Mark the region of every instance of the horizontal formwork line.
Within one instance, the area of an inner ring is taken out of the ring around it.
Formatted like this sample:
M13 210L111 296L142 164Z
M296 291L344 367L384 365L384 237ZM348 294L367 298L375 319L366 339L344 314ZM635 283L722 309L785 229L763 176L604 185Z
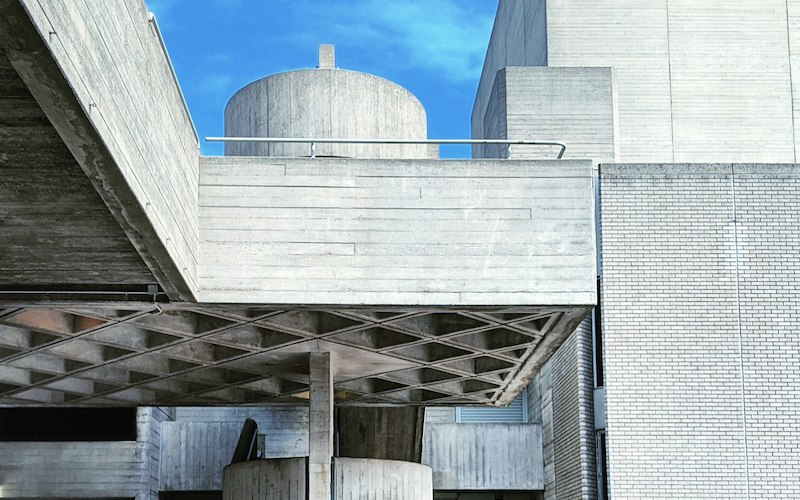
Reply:
M277 255L284 256L313 254L318 255L329 255L333 254L369 256L392 256L396 257L429 255L449 258L459 256L526 256L530 257L551 256L584 255L595 252L593 242L587 241L581 244L566 244L562 242L558 244L504 243L412 243L404 244L368 243L326 243L304 242L251 244L244 242L228 242L220 243L206 241L206 256L223 261L227 258L246 263L248 258L266 255Z
M486 161L470 164L448 161L441 161L428 165L390 161L381 162L377 161L370 165L366 165L353 160L345 162L331 162L315 160L305 162L287 163L285 177L318 175L329 178L334 172L336 176L362 178L406 178L465 179L526 178L531 179L544 178L577 179L590 180L592 175L589 161L577 167L569 167L562 163L556 166L546 165L530 160L504 160ZM234 163L230 169L237 168Z
M395 219L388 226L384 219L350 218L320 218L278 219L227 217L208 217L201 219L201 239L205 239L209 231L260 231L280 233L285 232L307 232L322 231L337 232L360 231L393 232L417 232L421 229L418 221ZM497 219L493 220L431 219L425 223L426 231L441 233L456 233L473 232L478 233L501 232L555 232L566 234L573 232L587 233L594 230L594 220L586 218L578 219L543 219L538 217L534 219Z
M363 187L353 186L341 187L311 186L264 186L251 184L242 186L216 185L204 185L200 191L200 197L206 196L225 197L256 197L267 198L306 197L311 198L316 197L339 198L347 199L352 198L420 198L420 187L393 186L385 187Z
M387 188L399 185L411 188L433 188L443 190L455 190L485 188L503 188L514 187L522 189L540 189L544 191L555 189L562 190L565 186L565 179L581 179L568 181L569 185L573 185L577 188L588 185L591 181L590 176L582 177L506 177L497 175L489 177L480 177L460 176L456 177L408 176L344 176L333 173L326 175L265 175L254 172L235 174L228 172L224 174L201 174L202 178L200 189L227 187L236 188L318 188L322 189Z
M272 279L369 279L416 280L420 279L439 280L454 280L468 278L475 281L496 280L582 280L592 276L593 270L587 266L566 266L554 268L491 267L464 269L460 274L451 268L421 267L378 268L368 267L353 268L349 267L338 268L326 267L281 267L255 266L244 269L232 269L228 266L207 266L200 277L200 281L243 280L251 280L256 282L264 277Z
M219 196L206 194L200 196L199 202L201 209L218 208L261 208L295 210L318 209L383 210L408 210L461 210L494 209L506 210L525 209L550 212L562 210L580 210L590 213L593 206L593 198L569 198L547 199L532 197L508 198L490 198L478 196L465 198L380 198L354 198L296 197L292 196L273 198L242 196Z
M564 192L519 186L497 187L489 187L473 186L460 189L419 186L398 185L394 187L379 188L365 187L301 187L249 186L245 187L229 186L206 187L200 190L199 199L230 198L279 200L314 200L322 198L329 200L377 199L384 200L412 200L421 198L463 200L479 200L483 199L504 200L523 200L527 202L534 200L545 200L554 203L570 200L577 202L593 199L589 190L575 189Z
M510 219L530 219L532 215L529 208L508 209L500 208L454 209L443 208L439 209L425 208L376 208L372 209L356 208L333 208L329 209L309 208L303 211L302 218L316 218L320 219L329 218L352 219L369 216L376 219L412 219L417 220L440 219L468 220L473 219L494 219L504 215ZM264 207L260 209L252 208L220 206L202 210L200 214L200 220L207 219L211 216L258 217L264 219L284 219L297 218L286 216L298 214L298 209Z
M225 280L214 280L206 279L201 285L203 289L229 290L233 289L244 290L302 292L345 292L362 293L381 292L432 293L478 292L483 293L529 293L560 292L567 293L592 291L591 278L582 280L553 280L549 281L535 280L475 280L465 279L439 280L379 280L354 278L349 280L339 279L313 279L309 280L295 279Z
M593 251L569 256L548 254L525 256L500 256L494 255L464 256L414 255L410 256L378 255L337 256L331 255L295 255L289 256L277 255L285 260L254 258L245 259L241 256L221 251L216 254L207 253L200 269L206 269L206 265L216 265L231 268L241 268L256 269L262 267L308 267L329 266L358 268L362 267L367 268L458 268L482 269L486 267L512 267L552 269L556 270L567 265L571 267L592 267L597 257Z
M258 244L291 243L299 244L307 242L316 244L320 243L343 244L440 244L444 242L451 244L489 244L493 245L512 244L528 244L577 245L589 243L594 239L590 230L574 235L559 231L494 231L489 228L483 231L433 231L428 229L417 231L342 231L320 230L295 231L209 229L203 232L202 243L249 243Z
M239 303L262 303L340 305L373 305L377 307L392 306L410 307L423 306L472 306L477 307L490 306L534 306L551 305L566 306L573 305L582 307L593 304L596 299L594 291L569 293L569 292L520 293L434 292L429 293L421 292L410 293L406 292L375 292L371 293L323 292L261 292L257 290L208 290L200 288L199 292L201 301L210 302Z

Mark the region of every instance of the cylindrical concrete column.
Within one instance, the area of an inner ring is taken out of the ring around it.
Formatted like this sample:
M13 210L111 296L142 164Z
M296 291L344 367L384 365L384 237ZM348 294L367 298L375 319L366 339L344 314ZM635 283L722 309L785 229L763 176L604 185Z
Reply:
M256 81L239 90L229 101L225 110L225 135L229 137L317 138L356 139L427 139L427 128L425 111L419 101L405 89L387 80L368 74L334 68L333 50L332 46L320 46L320 68L294 71L272 75ZM429 158L428 148L424 145L320 144L316 144L316 155L361 158ZM225 156L280 156L301 157L310 155L310 146L305 144L226 143Z

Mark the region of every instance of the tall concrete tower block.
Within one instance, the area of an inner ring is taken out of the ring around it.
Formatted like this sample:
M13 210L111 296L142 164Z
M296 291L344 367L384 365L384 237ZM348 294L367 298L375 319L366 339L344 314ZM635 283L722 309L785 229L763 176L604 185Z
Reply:
M427 139L426 115L423 106L412 94L395 83L369 74L337 69L335 65L333 45L321 45L319 49L319 63L316 69L292 71L269 76L256 81L239 90L229 101L225 110L225 135L231 137L320 138L351 139ZM316 144L316 155L353 158L382 158L401 159L428 158L426 145ZM226 143L225 156L269 156L298 157L311 155L309 144L263 143Z

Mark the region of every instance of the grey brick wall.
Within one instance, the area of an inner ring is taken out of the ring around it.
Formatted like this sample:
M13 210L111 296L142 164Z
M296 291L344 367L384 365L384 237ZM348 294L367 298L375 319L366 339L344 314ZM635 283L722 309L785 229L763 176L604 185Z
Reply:
M611 498L616 500L639 498L798 498L800 491L800 339L798 334L800 267L797 246L800 241L800 169L795 165L602 165L601 170L601 223L603 284L602 297Z
M736 180L736 211L738 231L739 275L744 371L744 378L751 494L752 498L800 498L800 207L800 169L793 167L794 175L766 175L743 167Z
M592 391L593 387L591 318L587 318L544 366L528 386L529 420L542 425L545 490L545 500L597 499L595 444L593 424L593 408Z

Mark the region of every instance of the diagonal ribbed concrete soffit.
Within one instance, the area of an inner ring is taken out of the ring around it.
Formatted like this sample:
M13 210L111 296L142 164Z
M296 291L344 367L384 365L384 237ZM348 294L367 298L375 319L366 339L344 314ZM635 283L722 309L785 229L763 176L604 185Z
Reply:
M17 308L6 312L0 320L0 404L89 405L217 405L283 403L302 403L308 388L308 352L321 350L332 352L337 403L347 404L489 404L495 401L547 336L560 337L580 320L583 310L525 307L471 312L442 309L434 311L355 309L345 310L276 310L261 308L172 308L159 312L152 307L118 309L96 308Z

